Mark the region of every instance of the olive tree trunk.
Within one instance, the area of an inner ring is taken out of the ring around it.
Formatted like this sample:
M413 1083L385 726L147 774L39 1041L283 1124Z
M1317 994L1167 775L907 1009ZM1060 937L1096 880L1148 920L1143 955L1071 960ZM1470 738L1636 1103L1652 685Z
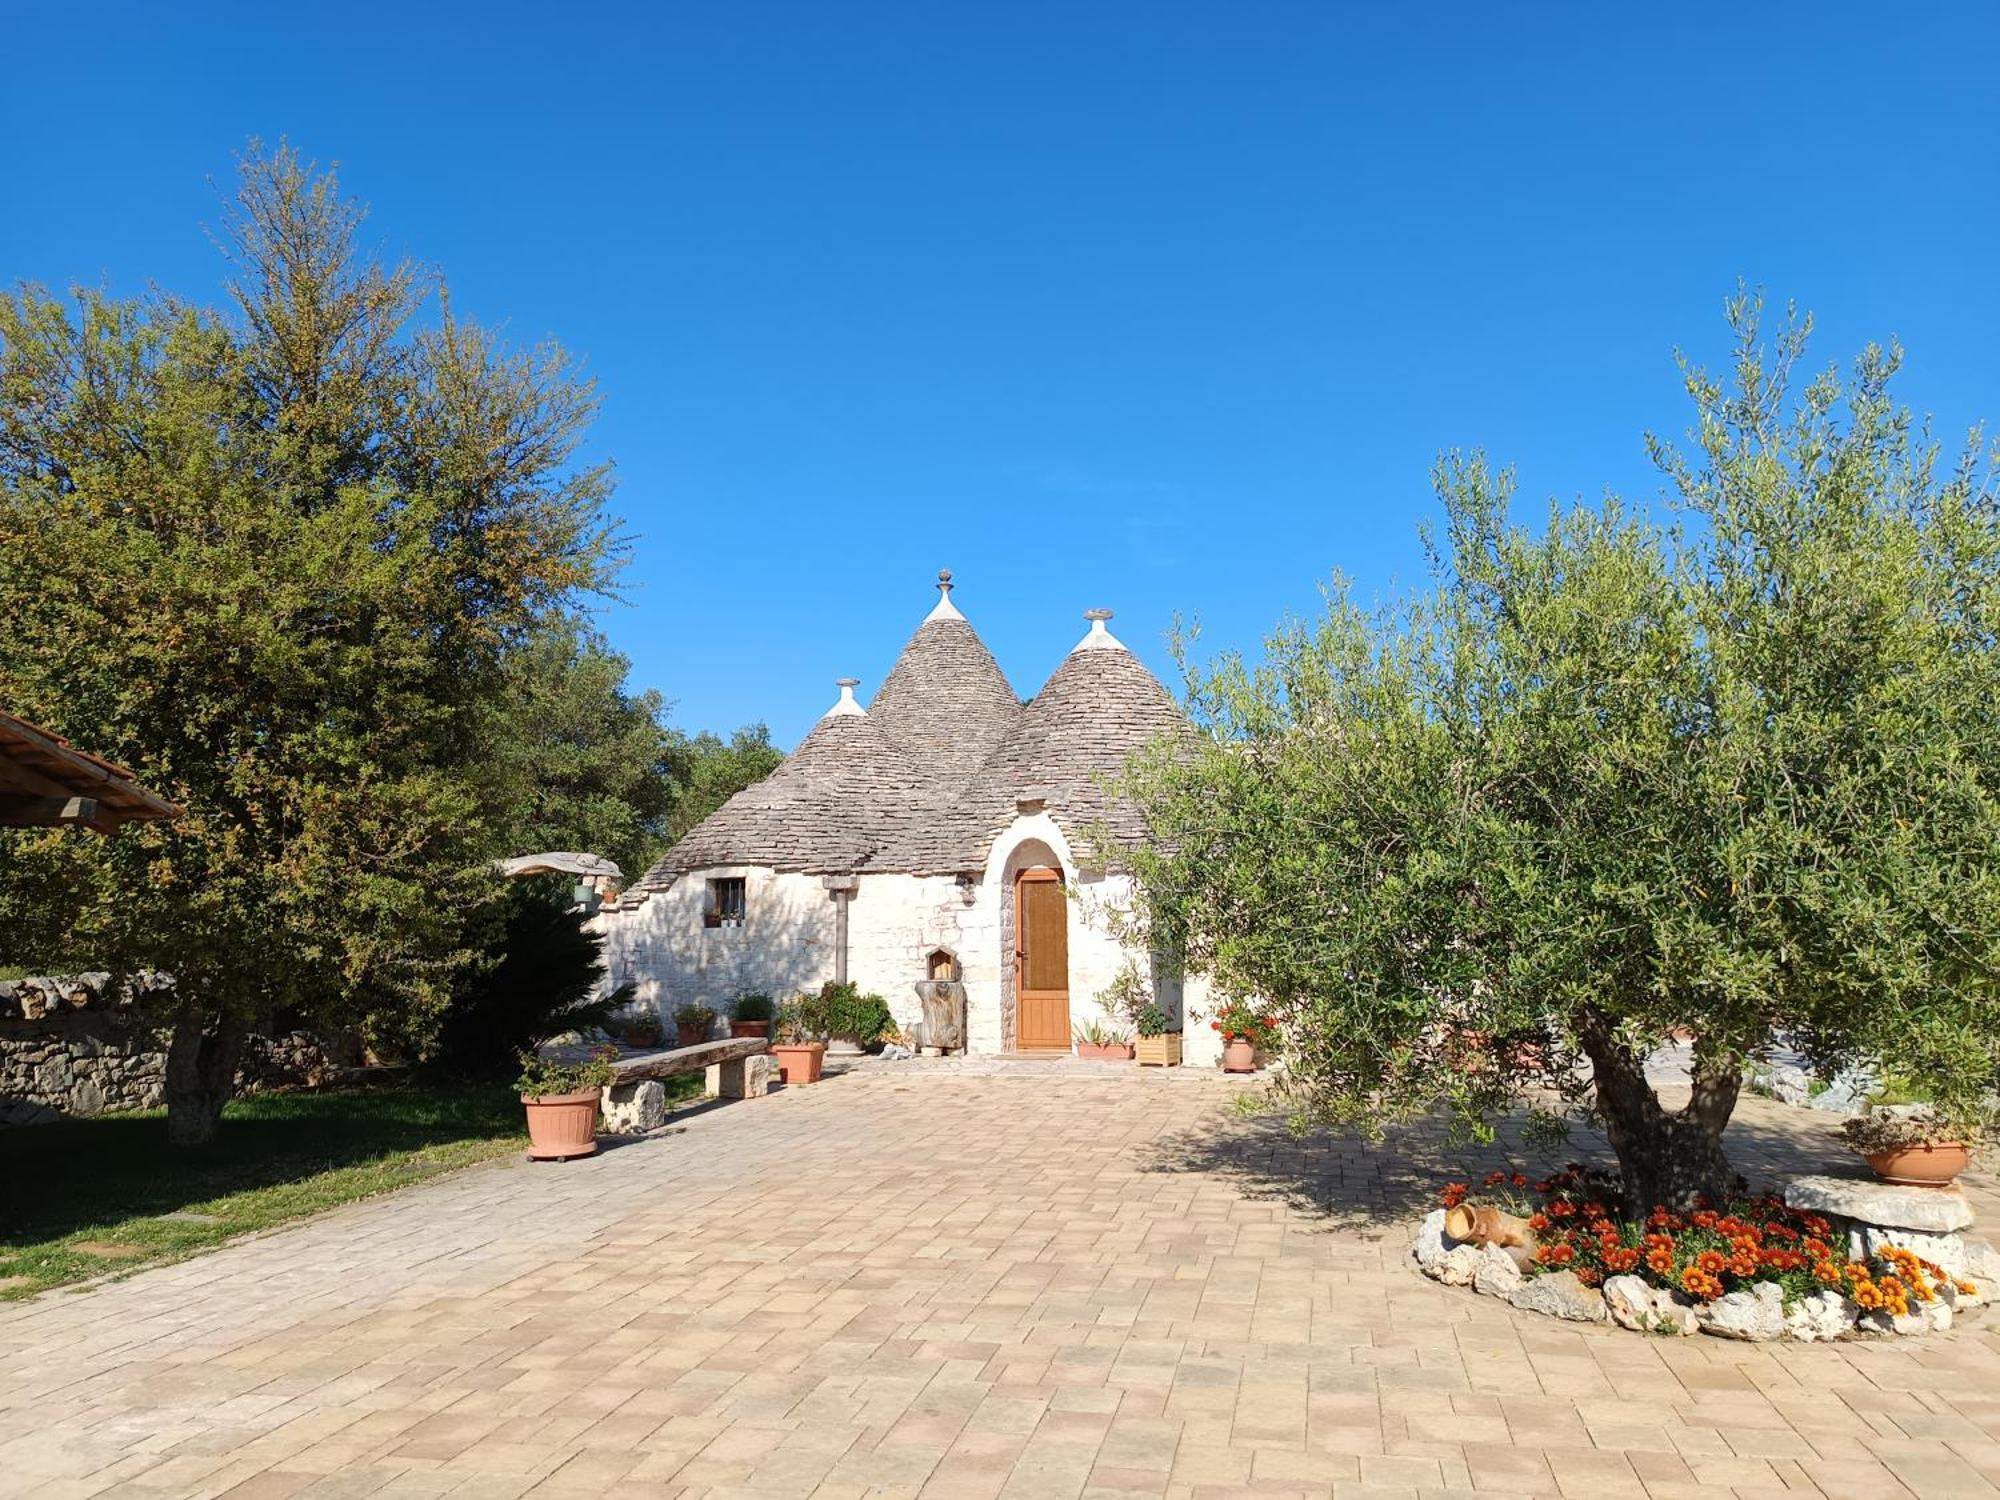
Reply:
M1685 1210L1699 1194L1720 1201L1730 1194L1735 1178L1723 1146L1723 1135L1740 1092L1742 1063L1731 1051L1696 1046L1690 1102L1678 1110L1668 1110L1645 1075L1643 1058L1616 1041L1602 1018L1590 1017L1581 1028L1581 1041L1593 1067L1596 1109L1620 1168L1627 1209L1639 1215L1658 1205Z
M224 1108L232 1094L238 1061L247 1027L233 1014L211 1019L194 1007L177 1010L166 1058L164 1087L169 1141L178 1146L202 1146L213 1139Z

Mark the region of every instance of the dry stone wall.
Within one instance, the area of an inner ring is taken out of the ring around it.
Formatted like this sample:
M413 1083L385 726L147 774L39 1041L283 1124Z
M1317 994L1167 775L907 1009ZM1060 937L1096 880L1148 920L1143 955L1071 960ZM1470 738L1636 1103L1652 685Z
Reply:
M170 977L146 973L118 983L106 973L0 981L0 1125L41 1124L62 1117L154 1106L162 1102L167 1034L160 1017L173 989ZM238 1091L320 1085L343 1072L342 1048L306 1031L274 1036L253 1035L246 1042L238 1074Z

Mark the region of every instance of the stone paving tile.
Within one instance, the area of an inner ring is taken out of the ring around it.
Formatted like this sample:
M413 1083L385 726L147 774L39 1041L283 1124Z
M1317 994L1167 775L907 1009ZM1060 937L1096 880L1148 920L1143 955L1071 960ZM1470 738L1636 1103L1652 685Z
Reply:
M559 1167L501 1163L124 1281L0 1309L0 1496L61 1500L184 1497L773 1497L1364 1497L1501 1496L1566 1500L1784 1495L1859 1500L2000 1495L2000 1332L1981 1323L1923 1343L1793 1347L1662 1340L1540 1322L1418 1277L1405 1266L1409 1229L1442 1179L1500 1163L1507 1143L1470 1158L1444 1152L1433 1130L1396 1131L1384 1147L1290 1135L1226 1109L1238 1085L1208 1074L1014 1066L857 1070L817 1086L684 1117L685 1130ZM1751 1099L1732 1131L1732 1153L1753 1179L1838 1158L1825 1118ZM1997 1216L1991 1182L1972 1179L1988 1224Z

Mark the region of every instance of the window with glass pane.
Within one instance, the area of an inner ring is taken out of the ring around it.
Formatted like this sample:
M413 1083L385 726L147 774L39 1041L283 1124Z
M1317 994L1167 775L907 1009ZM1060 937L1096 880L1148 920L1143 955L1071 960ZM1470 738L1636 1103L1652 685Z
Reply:
M744 877L712 879L707 884L708 895L703 924L708 927L739 927L744 925L746 912L746 883Z

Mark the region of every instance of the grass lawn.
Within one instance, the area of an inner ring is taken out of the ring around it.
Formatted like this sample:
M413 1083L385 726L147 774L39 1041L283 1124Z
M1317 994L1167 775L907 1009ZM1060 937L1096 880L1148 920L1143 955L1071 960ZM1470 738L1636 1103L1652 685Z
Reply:
M163 1110L114 1114L0 1131L0 1299L22 1298L44 1288L186 1256L238 1235L296 1219L522 1148L525 1124L518 1098L504 1088L409 1088L248 1096L229 1105L215 1142L205 1148L177 1149L167 1144Z

